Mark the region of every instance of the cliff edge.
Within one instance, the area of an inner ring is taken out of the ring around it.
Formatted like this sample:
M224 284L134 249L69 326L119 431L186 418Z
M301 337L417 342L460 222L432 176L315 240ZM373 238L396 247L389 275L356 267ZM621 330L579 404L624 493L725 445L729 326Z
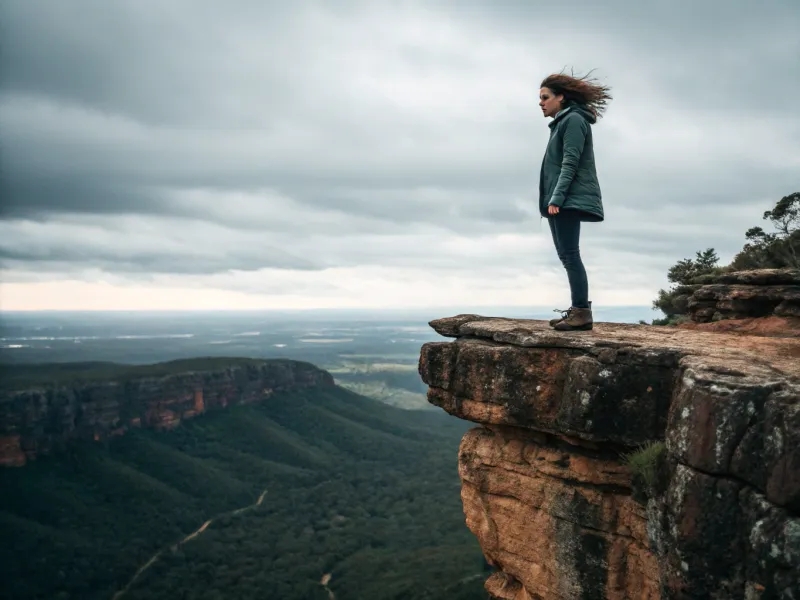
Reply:
M466 523L478 539L488 562L497 569L485 583L494 598L521 600L708 598L743 599L800 598L800 339L738 335L654 326L596 323L593 331L561 333L538 321L460 315L430 322L439 335L456 339L422 346L419 369L431 403L454 415L481 424L464 435L458 456Z
M104 363L71 363L60 365L9 366L0 391L0 466L15 467L22 466L39 455L54 451L75 440L101 440L123 434L132 427L148 427L156 429L169 429L208 410L260 401L276 392L320 386L334 385L333 377L327 372L309 363L279 359L202 358L139 366Z

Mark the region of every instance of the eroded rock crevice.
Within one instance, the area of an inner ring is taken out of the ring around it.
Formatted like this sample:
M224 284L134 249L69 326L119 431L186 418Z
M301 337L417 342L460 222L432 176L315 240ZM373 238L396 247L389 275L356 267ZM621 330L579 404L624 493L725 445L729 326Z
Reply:
M592 332L565 334L553 331L544 323L465 315L431 322L432 328L454 341L425 344L418 369L429 390L429 401L450 413L482 425L465 434L458 457L466 524L476 535L490 564L499 569L485 583L495 598L571 599L575 598L640 599L679 598L782 598L800 589L800 519L800 341L789 338L754 338L689 330L598 323ZM664 455L654 472L660 481L645 486L623 456L649 444L663 444Z

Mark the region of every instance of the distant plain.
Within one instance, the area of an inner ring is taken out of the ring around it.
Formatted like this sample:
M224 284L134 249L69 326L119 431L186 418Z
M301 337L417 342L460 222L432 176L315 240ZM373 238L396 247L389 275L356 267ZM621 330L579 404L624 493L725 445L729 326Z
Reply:
M429 320L461 313L540 319L553 317L552 308L540 307L523 310L517 308L456 307L406 311L392 310L329 310L234 312L148 312L126 311L94 312L0 312L0 362L7 365L22 364L100 361L128 364L148 364L184 358L211 356L263 358L286 358L310 362L329 371L340 386L391 405L409 409L426 409L430 407L425 399L426 389L417 372L417 363L422 343L444 340L429 327ZM634 323L654 316L650 307L597 307L596 320Z

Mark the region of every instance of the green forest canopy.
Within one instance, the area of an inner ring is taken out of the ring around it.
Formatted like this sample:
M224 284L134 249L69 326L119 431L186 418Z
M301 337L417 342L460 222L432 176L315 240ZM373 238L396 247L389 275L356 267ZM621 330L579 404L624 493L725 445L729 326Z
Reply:
M473 600L487 598L482 584L488 574L477 541L465 526L457 470L458 441L469 424L439 412L398 410L337 387L278 394L258 405L232 407L197 417L168 433L140 429L106 443L75 443L67 453L39 458L24 468L0 470L0 525L4 543L0 547L0 575L5 593L16 599L110 600L154 553L164 551L124 595L122 600L191 598L199 600L236 599L330 600L319 579L330 572L330 587L338 600L399 598ZM178 542L209 519L215 519L204 532L183 545ZM234 510L253 505L265 490L264 503L235 515Z
M281 359L266 359L231 357L200 357L143 365L135 365L107 362L82 362L19 364L0 364L0 389L23 389L29 387L58 384L67 385L90 382L122 381L150 377L161 377L183 373L216 371L232 367L274 365L300 366L309 370L317 370L316 366L301 361Z

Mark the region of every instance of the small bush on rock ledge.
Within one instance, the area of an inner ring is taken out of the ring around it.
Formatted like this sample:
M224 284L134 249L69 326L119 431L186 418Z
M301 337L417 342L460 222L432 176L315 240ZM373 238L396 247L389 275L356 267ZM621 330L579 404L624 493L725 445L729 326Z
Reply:
M665 443L658 441L645 444L635 451L622 455L623 462L630 468L632 475L632 485L634 498L638 501L645 502L647 498L656 496L661 493L661 484L664 480L663 473L665 467L666 451Z

